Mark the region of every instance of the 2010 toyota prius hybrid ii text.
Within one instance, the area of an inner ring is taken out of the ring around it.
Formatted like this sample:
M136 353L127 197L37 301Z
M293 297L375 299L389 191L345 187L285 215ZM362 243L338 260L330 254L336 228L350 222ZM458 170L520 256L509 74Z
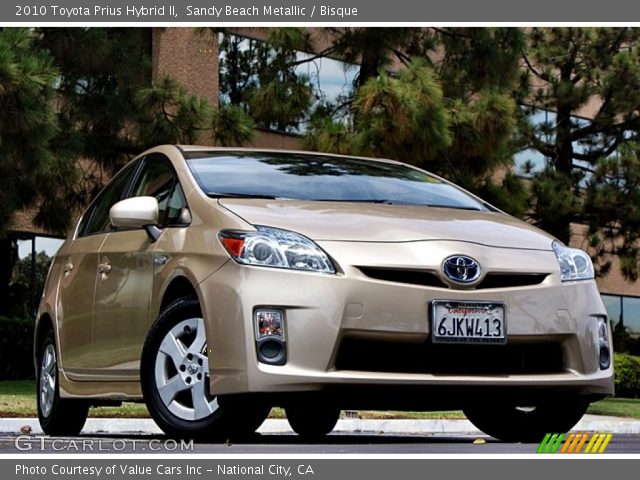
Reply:
M82 430L89 406L144 400L156 423L170 436L208 438L248 435L260 426L272 406L283 406L294 432L309 437L319 437L332 431L342 409L440 410L460 408L481 431L506 441L530 441L548 432L564 432L573 427L591 403L613 392L610 329L589 256L506 214L443 179L401 162L301 152L162 146L145 152L122 169L90 205L53 260L39 309L35 337L39 419L45 433L76 434Z

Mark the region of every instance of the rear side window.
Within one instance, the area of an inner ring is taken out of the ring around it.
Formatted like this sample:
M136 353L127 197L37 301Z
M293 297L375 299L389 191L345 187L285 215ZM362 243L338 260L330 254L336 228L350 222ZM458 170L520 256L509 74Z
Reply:
M139 162L136 162L128 166L115 176L115 177L99 195L93 203L83 218L79 228L79 236L83 236L109 232L112 229L109 217L109 209L116 203L125 197L129 184Z

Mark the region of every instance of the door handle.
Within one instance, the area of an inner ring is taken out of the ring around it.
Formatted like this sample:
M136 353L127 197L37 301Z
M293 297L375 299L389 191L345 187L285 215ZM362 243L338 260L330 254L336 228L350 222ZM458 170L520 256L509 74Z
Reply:
M70 273L73 270L74 266L71 262L67 262L69 263L65 263L62 268L63 268L63 273L66 275Z

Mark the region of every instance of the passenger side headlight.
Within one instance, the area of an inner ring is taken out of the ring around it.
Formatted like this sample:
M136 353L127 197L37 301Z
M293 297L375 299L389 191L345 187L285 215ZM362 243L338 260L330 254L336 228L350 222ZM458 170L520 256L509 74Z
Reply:
M554 241L552 247L559 264L561 272L561 281L587 280L594 278L594 269L591 259L587 253L579 249L570 248L565 246L559 242Z
M326 253L314 242L301 234L276 228L261 226L256 226L256 231L222 230L219 234L219 238L222 244L235 261L242 264L327 273L335 273L335 268Z

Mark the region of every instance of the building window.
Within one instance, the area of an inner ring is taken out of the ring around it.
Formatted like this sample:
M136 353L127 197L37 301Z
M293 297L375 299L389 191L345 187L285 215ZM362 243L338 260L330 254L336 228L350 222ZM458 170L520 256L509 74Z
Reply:
M602 299L611 323L613 333L614 347L616 351L626 352L636 355L640 355L640 297L624 296L617 295L603 294Z
M307 85L311 93L311 101L309 107L294 121L279 125L275 120L259 122L259 127L270 130L294 134L303 134L306 130L312 113L320 108L330 112L335 111L335 119L339 120L340 113L345 110L338 108L352 93L354 80L358 71L357 66L327 57L317 57L312 53L297 51L292 54L289 59L276 59L276 52L266 46L265 41L227 34L219 34L219 101L221 105L233 104L240 106L251 116L251 95L258 89L265 74L265 65L273 67L276 62L282 63L287 71L282 71L282 76Z
M9 286L9 299L12 309L6 313L10 316L19 317L34 316L41 296L51 260L64 241L64 239L52 237L38 236L31 234L17 234L17 259L14 265Z

